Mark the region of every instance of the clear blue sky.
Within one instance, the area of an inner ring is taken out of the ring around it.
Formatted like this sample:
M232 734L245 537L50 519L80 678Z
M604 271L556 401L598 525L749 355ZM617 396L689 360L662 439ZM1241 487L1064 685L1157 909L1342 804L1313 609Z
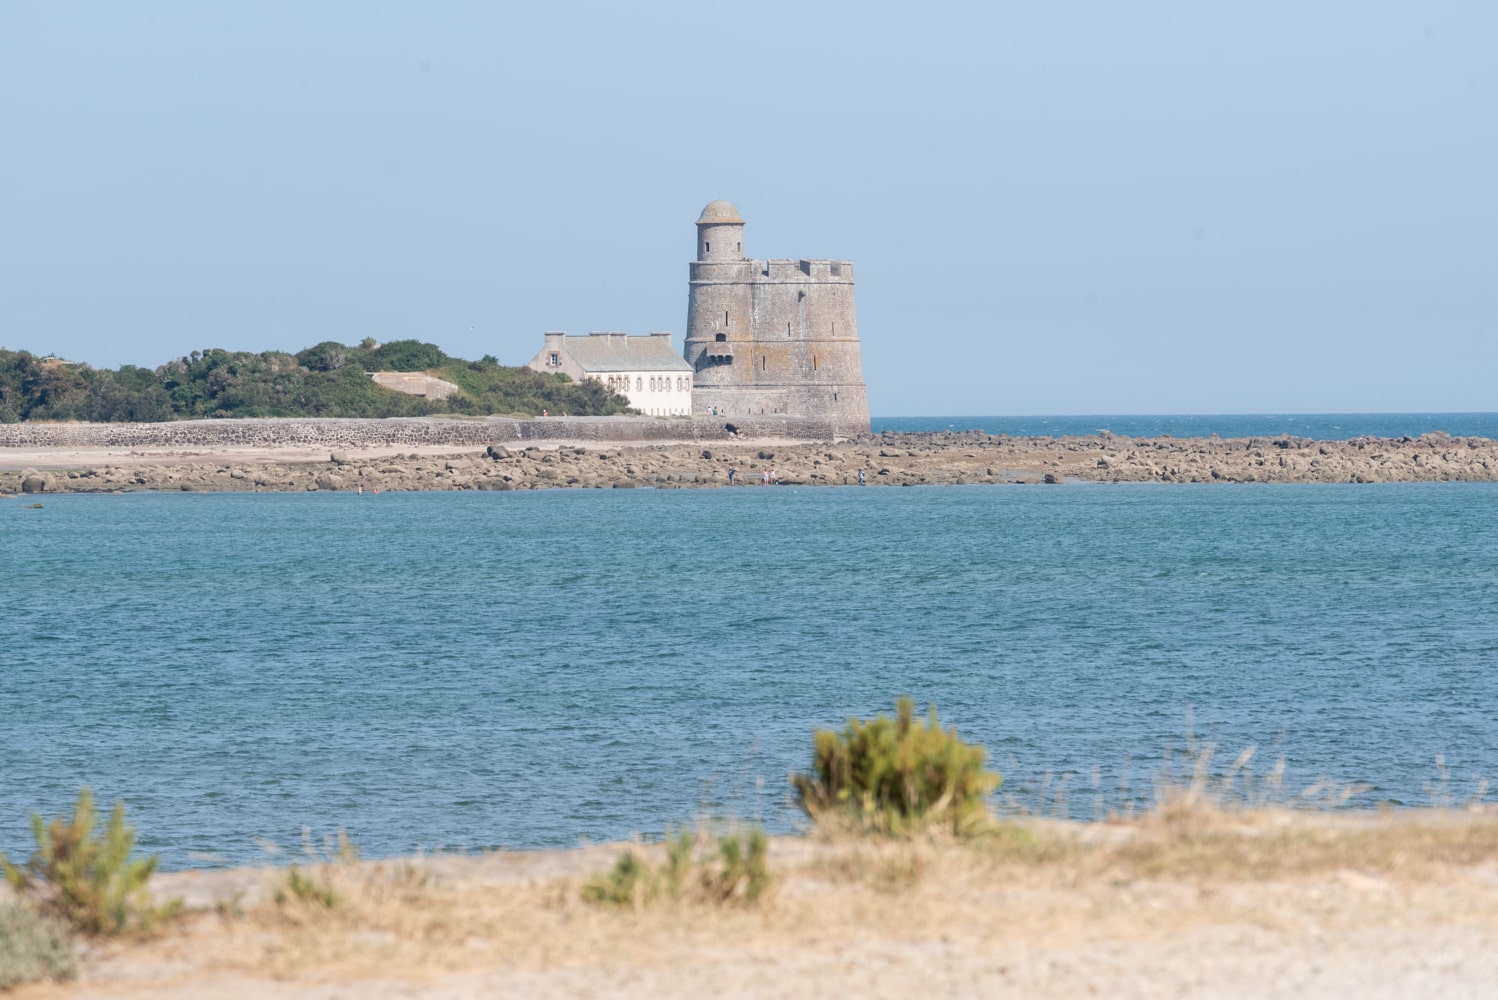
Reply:
M726 197L741 208L751 257L839 257L855 261L866 376L875 415L1498 410L1498 3L1354 2L777 3L211 2L4 0L0 19L0 344L103 364L157 365L194 349L295 350L322 340L423 338L459 355L525 363L547 329L683 332L694 219L706 201Z

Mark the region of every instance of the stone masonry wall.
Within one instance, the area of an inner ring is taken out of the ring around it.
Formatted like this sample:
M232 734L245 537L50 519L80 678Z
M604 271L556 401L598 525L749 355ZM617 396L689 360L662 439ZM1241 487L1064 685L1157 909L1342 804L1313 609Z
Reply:
M694 412L716 408L730 414L780 414L862 421L861 431L868 431L868 411L857 328L851 262L834 261L762 261L748 260L692 262L684 358L694 366Z
M578 441L582 442L657 443L692 441L722 441L730 438L725 428L732 423L740 439L781 439L811 441L834 441L867 433L867 423L831 418L766 417L727 418L558 417L528 420L495 418L476 419L410 418L362 419L309 419L299 418L199 420L158 423L34 423L0 424L0 448L140 448L287 447L348 448L434 446L478 447L509 442Z

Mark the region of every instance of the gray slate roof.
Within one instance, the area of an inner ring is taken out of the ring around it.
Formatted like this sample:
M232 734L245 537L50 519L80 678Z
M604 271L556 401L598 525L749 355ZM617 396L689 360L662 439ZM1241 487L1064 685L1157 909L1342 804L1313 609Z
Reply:
M586 372L671 371L691 372L693 367L673 349L668 337L614 335L610 336L567 336L563 338L564 349Z

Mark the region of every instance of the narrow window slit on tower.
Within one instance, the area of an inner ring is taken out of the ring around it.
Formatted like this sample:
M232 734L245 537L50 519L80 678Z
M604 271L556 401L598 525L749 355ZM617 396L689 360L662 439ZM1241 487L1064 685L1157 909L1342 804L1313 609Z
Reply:
M677 399L715 386L736 413L798 413L805 409L842 412L839 384L855 385L848 415L866 419L867 405L857 358L859 333L854 311L852 262L837 260L746 258L743 246L743 223L731 204L714 201L703 210L696 235L699 259L691 262L686 357L693 374L683 378L644 378L646 385L665 395L669 405L661 412L678 413ZM820 349L825 346L835 351L835 364L825 380L821 377ZM730 340L734 311L740 305L747 307L743 322ZM768 375L770 350L777 350L779 369L773 381ZM771 327L783 324L784 345L776 349ZM658 395L641 396L625 392L647 406L660 400ZM834 317L847 314L847 332L838 331ZM638 387L637 374L621 380L626 390ZM716 253L711 248L715 233L722 233ZM721 312L721 321L714 330L711 317ZM747 371L757 367L760 378ZM770 398L750 402L756 395Z

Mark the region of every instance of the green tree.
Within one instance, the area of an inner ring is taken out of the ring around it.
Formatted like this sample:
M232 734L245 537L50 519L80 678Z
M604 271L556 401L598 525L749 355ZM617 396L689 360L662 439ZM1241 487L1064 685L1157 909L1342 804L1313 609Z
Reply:
M602 415L629 412L627 401L594 379L581 382L499 364L491 355L474 362L447 356L435 345L412 340L396 341L382 347L368 340L356 348L326 340L294 355L282 351L232 352L217 347L194 352L151 370L127 364L116 371L44 363L26 351L0 351L0 422L31 420L153 421L213 417L384 417L444 414L539 414L543 409L580 415ZM427 371L459 386L460 392L443 401L411 396L375 384L365 373L374 370Z
M442 366L448 359L437 345L413 340L399 340L388 343L369 353L369 361L375 370L410 372L426 371Z

